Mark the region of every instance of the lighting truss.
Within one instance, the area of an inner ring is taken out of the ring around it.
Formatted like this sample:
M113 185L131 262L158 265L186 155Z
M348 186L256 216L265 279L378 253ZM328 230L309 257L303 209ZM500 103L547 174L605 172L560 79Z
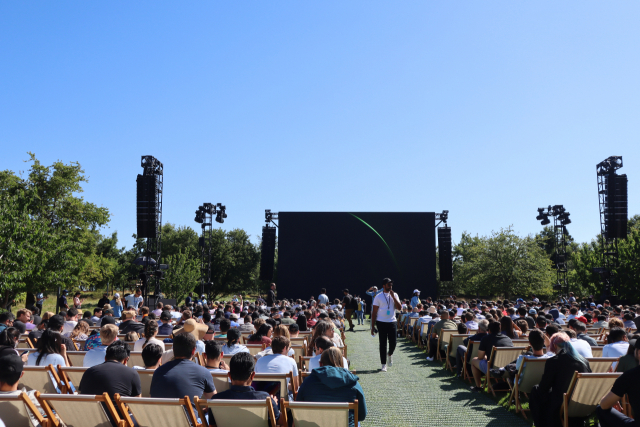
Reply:
M537 208L538 214L536 220L541 221L541 225L551 224L549 218L552 215L554 223L554 236L555 240L554 255L554 262L557 274L557 282L554 286L555 290L564 291L568 296L569 292L569 285L567 277L568 270L567 266L568 262L568 257L566 253L567 238L569 235L566 226L571 223L570 214L562 205L550 205L546 208Z

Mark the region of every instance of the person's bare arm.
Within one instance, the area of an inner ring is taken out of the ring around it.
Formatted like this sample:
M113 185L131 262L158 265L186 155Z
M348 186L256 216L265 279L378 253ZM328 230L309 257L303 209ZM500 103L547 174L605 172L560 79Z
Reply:
M482 360L486 358L485 357L486 352L484 351L479 350L477 354L477 356L478 360Z
M606 410L611 408L622 398L610 391L601 399L600 404L601 408Z
M399 299L399 298L395 292L389 292L393 294L394 304L395 309L401 310L402 306L401 302Z
M212 391L214 392L207 393L203 393L202 398L207 400L212 398L211 397L215 394L216 394L216 390Z

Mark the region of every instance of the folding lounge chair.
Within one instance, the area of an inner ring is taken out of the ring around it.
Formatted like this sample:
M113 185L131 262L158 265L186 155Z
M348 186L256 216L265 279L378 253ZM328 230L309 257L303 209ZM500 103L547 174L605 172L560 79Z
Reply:
M47 366L23 366L23 376L19 379L18 389L26 388L27 391L34 390L49 393L57 393L63 389L61 380L58 374L51 364Z
M129 361L128 359L127 366L130 367L136 366L140 366L144 367L144 361L142 358L142 352L130 352Z
M563 427L569 427L569 418L582 417L588 417L594 412L601 399L610 391L615 381L623 373L581 373L575 372L567 392L563 396L563 403L560 412L561 419Z
M441 351L446 352L448 346L449 340L450 335L457 334L457 330L451 329L441 329L440 333L438 336L438 351L436 351L436 360L442 361Z
M246 346L249 351L250 354L254 356L265 349L266 347L266 345L262 344L248 344Z
M256 373L254 377L254 382L258 382L262 381L267 382L280 382L280 398L284 398L286 401L289 398L287 384L293 382L293 374L294 373L290 372L286 374L274 373ZM297 395L297 390L293 390L294 400Z
M601 358L602 356L603 350L603 346L599 346L595 347L591 347L593 357L596 358Z
M455 371L452 363L451 362L451 358L455 359L458 346L463 345L463 340L471 335L465 334L451 334L449 337L449 343L447 348L446 361L446 367L450 369L453 373Z
M230 387L230 383L229 379L228 374L220 373L211 373L216 392L217 393L228 390Z
M86 351L67 351L67 356L71 365L72 366L81 367L83 366L84 358L87 353Z
M154 370L139 370L135 371L139 374L141 385L141 397L151 397L150 394L151 383L153 378Z
M4 422L6 426L17 427L32 427L30 415L33 415L40 425L44 427L48 426L49 420L42 417L42 416L34 404L29 398L26 393L23 392L17 395L0 395L0 419Z
M124 414L126 427L134 427L134 423L129 413L131 412L137 423L138 427L187 427L198 426L197 420L193 406L190 400L186 395L184 398L178 399L143 398L129 397L121 397L118 393L114 397L117 405L121 413Z
M495 397L495 391L491 382L491 368L501 368L514 361L521 354L526 350L526 347L493 347L491 354L488 360L486 376L485 376L488 389ZM511 385L508 383L511 390Z
M88 368L84 367L62 367L58 364L58 371L61 379L64 383L66 393L70 394L74 394L74 391L79 393L80 384L82 377Z
M209 400L202 400L195 397L195 403L201 420L205 419L205 414L209 408L212 413L217 427L266 427L271 420L271 425L275 427L276 423L275 415L271 397L264 400L225 400L221 399Z
M282 406L285 425L287 425L287 410L291 410L291 416L296 427L349 427L349 410L353 410L356 424L358 417L358 401L356 400L352 403L329 403L307 402L283 402Z
M54 412L67 427L112 427L111 418L117 427L126 427L125 421L121 419L107 393L95 396L83 395L55 394L41 394L36 391L36 396L44 410L52 427L57 427L61 424L55 417Z
M601 357L587 358L587 360L591 369L592 373L607 373L612 368L613 364L618 362L620 358L614 357L606 357L608 358Z
M530 393L533 387L538 384L542 378L547 359L529 358L525 357L515 378L511 396L510 395L509 403L515 398L516 404L516 413L520 412L525 419L527 418L525 412L530 410L523 408L520 399L519 393Z
M473 377L471 371L470 373L470 368L466 368L473 358L477 357L478 352L480 343L480 341L469 341L463 362L463 379L473 381Z

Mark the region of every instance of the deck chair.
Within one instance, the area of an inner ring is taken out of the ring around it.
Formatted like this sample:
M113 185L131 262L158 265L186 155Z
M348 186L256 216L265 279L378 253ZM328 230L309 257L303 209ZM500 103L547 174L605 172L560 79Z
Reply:
M471 372L469 368L467 368L468 363L466 362L473 360L473 358L477 357L478 352L480 343L480 341L469 341L463 362L463 380L468 380L473 381L473 377Z
M36 391L36 396L46 414L51 426L58 427L60 423L54 414L54 412L67 427L113 427L110 419L114 420L116 427L125 427L125 421L121 419L112 402L107 393L95 396L84 395L54 394L41 394Z
M114 399L121 413L124 414L125 422L125 426L130 427L135 427L129 412L130 411L135 419L139 427L185 427L198 426L197 420L193 406L189 398L186 396L180 399L148 398L125 397L115 394Z
M74 339L73 342L75 344L76 348L78 351L82 351L84 348L86 341L87 340L80 340Z
M79 392L80 384L82 377L88 368L84 367L62 367L58 364L58 370L60 378L65 384L65 389L66 393L70 394L74 394L74 392Z
M454 373L454 368L451 362L451 358L455 359L458 346L463 345L463 340L471 335L465 334L450 334L449 338L449 342L447 347L446 362L446 367Z
M596 358L601 358L602 356L603 350L603 346L599 346L595 347L591 347L593 357Z
M525 412L530 410L522 408L522 403L520 399L519 393L529 394L532 390L533 386L538 385L543 376L547 358L529 358L525 357L515 378L513 387L509 402L511 402L515 397L516 407L516 413L520 412L525 419L527 419Z
M295 344L300 345L306 345L306 341L309 339L305 336L301 336L297 337L290 338L291 345Z
M607 373L612 368L613 364L618 362L619 358L613 357L609 357L605 358L601 357L588 358L586 359L589 363L592 373Z
M142 358L142 352L130 352L129 361L128 359L127 366L130 367L136 366L140 366L144 367L144 361Z
M411 326L413 332L419 318L408 318L407 321L404 326L403 329L404 336L406 337L409 332L409 326ZM411 339L413 335L412 333L411 337Z
M453 329L441 329L440 333L438 336L438 351L436 351L436 360L442 361L441 351L445 351L445 355L448 345L449 341L449 337L453 334L457 334L458 331Z
M229 400L225 399L203 400L196 397L195 402L201 421L205 419L205 414L209 408L212 413L217 427L266 427L271 421L271 426L276 426L275 414L273 408L272 399L269 397L264 400Z
M358 401L356 400L352 403L296 402L283 402L283 412L285 426L288 422L287 417L287 410L290 410L295 427L349 427L349 410L353 410L356 423L358 418Z
M290 372L286 374L276 373L256 373L254 377L254 382L258 382L262 381L269 382L280 382L280 398L284 398L286 401L289 398L287 385L291 382L293 382L293 374L294 373ZM294 393L294 399L297 395L297 391L294 387L293 395Z
M298 368L300 369L301 367L299 363L300 359L300 357L302 357L306 356L306 348L301 344L297 345L291 345L291 347L294 351L294 358L298 363Z
M214 372L211 373L216 392L217 393L228 390L230 387L230 383L228 374L218 373L213 373Z
M154 372L154 370L148 370L139 370L135 371L139 374L141 385L141 397L150 397L150 390Z
M67 351L67 356L72 367L73 366L81 367L83 366L84 358L87 352L85 351Z
M0 419L4 422L6 426L17 427L33 427L30 418L30 413L34 416L41 426L46 427L48 426L48 420L42 417L39 411L30 399L26 393L23 392L17 395L0 395Z
M16 347L16 348L21 349L23 349L34 348L27 336L26 338L20 338Z
M428 341L429 331L429 323L419 323L419 332L416 338L418 345L419 349L424 347L423 342L423 340L426 340L427 344L427 349L428 351L428 347L429 339ZM412 333L412 341L414 341L413 337L416 335Z
M63 389L62 383L58 374L52 365L45 366L23 366L23 375L20 379L18 385L18 389L24 388L28 391L32 390L36 390L40 392L53 393L57 393Z
M299 372L300 380L301 383L304 382L304 381L307 377L311 375L311 372Z
M525 351L527 347L493 347L491 354L488 360L486 376L485 377L488 389L492 393L494 397L496 396L495 391L491 382L491 368L500 368L504 367L508 364L517 359L517 357ZM508 383L511 390L511 385Z
M569 418L580 417L588 417L594 412L602 397L610 391L615 381L623 373L581 373L575 372L567 392L563 396L563 403L560 412L563 427L569 427Z
M222 359L228 366L230 363L230 361L233 356L234 355L224 355L222 358Z
M301 356L299 359L299 367L301 371L307 371L309 367L309 363L310 359L314 356Z
M245 345L249 351L250 354L254 356L265 349L266 347L266 345L262 344L248 344L246 345Z

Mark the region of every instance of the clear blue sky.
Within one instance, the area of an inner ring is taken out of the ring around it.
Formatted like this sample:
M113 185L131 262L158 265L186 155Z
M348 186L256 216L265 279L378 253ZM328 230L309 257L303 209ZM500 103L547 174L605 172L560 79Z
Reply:
M165 166L164 221L195 227L194 212L202 202L226 203L228 216L223 228L245 228L257 242L266 207L276 211L448 211L456 242L463 230L484 235L510 224L522 235L540 231L536 207L563 203L573 218L569 230L578 241L588 241L600 232L595 165L609 155L622 155L629 178L629 215L640 213L638 201L640 152L638 140L640 109L640 3L581 1L553 2L336 1L50 2L0 2L0 169L22 170L29 150L45 163L79 161L90 178L83 197L107 208L114 214L108 232L118 230L121 244L130 246L135 228L135 182L141 155L154 154Z

